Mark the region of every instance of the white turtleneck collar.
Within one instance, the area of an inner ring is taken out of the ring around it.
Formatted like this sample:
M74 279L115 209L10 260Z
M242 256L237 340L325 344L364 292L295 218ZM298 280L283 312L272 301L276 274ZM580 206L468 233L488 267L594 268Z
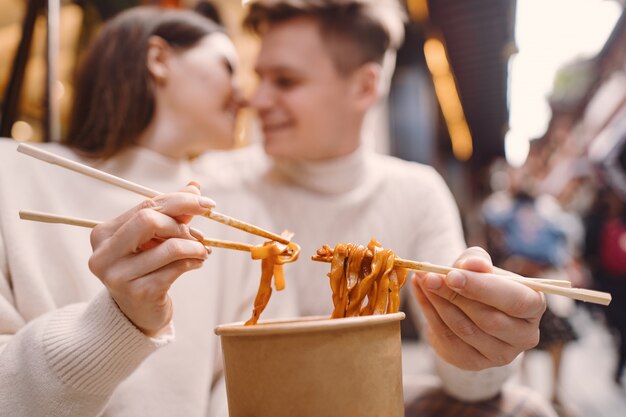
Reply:
M367 163L369 154L362 145L355 151L348 155L328 160L318 161L307 161L278 158L274 158L274 172L294 184L313 192L332 195L350 192L366 181L366 176L369 172L367 168Z

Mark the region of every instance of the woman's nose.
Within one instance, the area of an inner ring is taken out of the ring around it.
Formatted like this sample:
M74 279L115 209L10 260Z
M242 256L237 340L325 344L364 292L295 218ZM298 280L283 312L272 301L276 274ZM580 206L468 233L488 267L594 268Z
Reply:
M232 92L232 96L233 100L239 108L241 108L249 106L249 103L247 99L244 95L241 88L238 83L234 79L231 83Z
M249 100L249 105L256 110L259 111L267 109L272 105L272 97L268 87L266 83L261 82L252 96Z

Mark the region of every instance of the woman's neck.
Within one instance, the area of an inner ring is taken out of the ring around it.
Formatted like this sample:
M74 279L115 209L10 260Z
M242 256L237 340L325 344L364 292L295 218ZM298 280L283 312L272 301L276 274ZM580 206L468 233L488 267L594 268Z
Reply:
M138 137L137 144L142 147L149 149L166 157L178 160L188 160L197 155L197 151L191 149L190 143L196 143L192 139L193 132L191 133L183 126L175 120L166 119L166 118L155 116L152 121L146 128L142 134Z

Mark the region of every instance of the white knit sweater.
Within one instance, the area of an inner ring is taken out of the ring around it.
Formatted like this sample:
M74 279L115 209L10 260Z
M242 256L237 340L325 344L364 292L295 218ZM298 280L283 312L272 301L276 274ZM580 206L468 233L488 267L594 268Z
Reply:
M105 221L141 202L143 197L17 153L15 141L2 139L0 143L0 416L207 416L212 409L224 409L225 398L212 399L211 386L219 377L221 366L214 328L217 324L249 318L261 266L252 262L246 253L215 249L203 268L183 275L170 290L175 309L172 332L157 339L146 337L123 315L97 278L90 273L86 262L90 255L89 230L70 226L36 223L18 219L18 210L35 210ZM176 191L192 179L207 184L193 164L171 160L146 149L133 148L96 167L163 192ZM206 186L203 192L215 199L221 212L255 223L270 225L255 201L240 193ZM195 219L193 225L210 237L248 242L248 235L205 219ZM49 144L47 150L72 159L79 159L74 153L59 145ZM290 312L275 311L273 315L294 315ZM273 305L286 305L286 295L281 295L282 302Z
M399 257L450 266L465 248L459 213L451 193L443 180L432 167L378 154L361 149L346 157L324 162L309 162L280 160L274 161L267 157L260 146L253 146L234 152L205 154L202 164L206 177L223 186L243 188L255 194L264 201L278 226L295 232L294 240L302 246L301 261L288 266L286 282L297 287L299 308L302 315L329 315L332 311L331 290L326 276L330 265L308 261L318 247L326 243L332 245L349 242L366 245L373 236L385 247L392 248ZM445 387L450 393L462 399L474 400L487 398L496 394L511 372L510 366L474 372L460 370L437 358L436 366ZM420 309L409 291L404 289L403 298L412 304L413 311Z

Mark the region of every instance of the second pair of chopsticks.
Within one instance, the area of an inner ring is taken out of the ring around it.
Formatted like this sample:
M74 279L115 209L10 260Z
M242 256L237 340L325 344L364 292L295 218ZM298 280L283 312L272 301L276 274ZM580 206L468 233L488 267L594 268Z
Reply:
M163 194L163 193L104 172L46 151L38 147L22 143L17 146L17 151L45 162L59 166L104 182L127 190L149 198L153 198ZM290 241L277 234L270 232L259 227L242 221L220 213L214 210L212 210L204 214L205 217L234 228L275 241L288 245Z
M54 223L70 225L88 228L95 228L101 221L72 217L64 216L48 213L33 211L21 210L19 213L20 219L48 223ZM252 245L236 242L214 239L204 238L201 242L206 246L211 247L231 249L250 252L254 246Z
M501 274L480 273L485 277L492 276L509 279L520 283L534 290L557 295L563 296L577 300L604 305L609 305L612 299L611 294L603 292L580 288L571 288L571 282L563 280L556 280L536 278L529 278L514 274L509 275ZM396 257L394 261L394 266L419 271L431 272L445 275L457 269L423 262L412 261ZM311 260L322 262L331 262L331 257L327 256L314 255ZM372 256L370 252L369 257Z

